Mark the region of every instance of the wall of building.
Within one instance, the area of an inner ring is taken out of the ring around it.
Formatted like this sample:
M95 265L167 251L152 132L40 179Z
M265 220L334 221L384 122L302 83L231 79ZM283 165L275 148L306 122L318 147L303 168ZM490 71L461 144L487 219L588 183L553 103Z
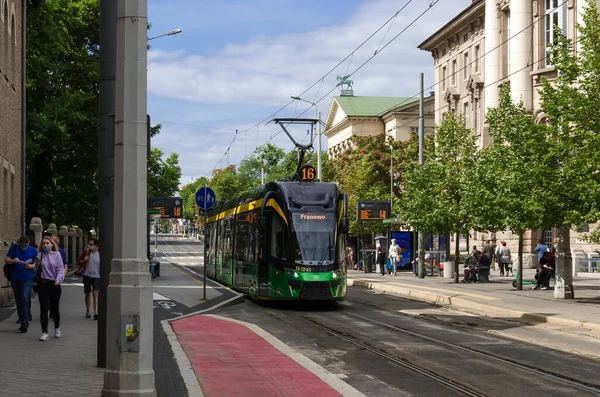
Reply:
M16 241L20 235L21 201L21 116L22 87L21 58L22 38L21 34L22 12L22 0L0 0L0 147L0 255L3 259L11 242ZM1 288L0 293L0 305L6 302L11 288ZM0 273L0 286L4 286L8 283Z

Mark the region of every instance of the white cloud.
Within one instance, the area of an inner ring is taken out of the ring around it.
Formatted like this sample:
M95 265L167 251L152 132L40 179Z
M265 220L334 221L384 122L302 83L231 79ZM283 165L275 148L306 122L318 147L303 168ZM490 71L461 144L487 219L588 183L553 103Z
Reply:
M148 90L158 102L173 101L177 103L195 104L205 112L213 110L223 118L227 117L230 128L212 129L164 123L162 132L153 142L166 152L178 151L183 171L182 183L189 183L190 179L209 174L213 166L220 168L228 163L237 163L279 130L275 125L261 126L237 137L228 155L217 165L230 143L236 129L243 131L269 115L270 111L286 104L292 95L300 94L353 50L405 3L391 0L365 0L352 17L338 24L324 27L305 33L287 34L271 37L255 36L242 43L231 43L209 54L200 55L193 53L193 47L177 51L150 50L148 58ZM419 87L418 74L423 71L427 77L426 87L432 83L433 65L431 55L415 47L467 6L471 0L451 0L439 2L421 19L376 56L353 77L355 95L407 96L417 94ZM316 101L336 85L335 75L343 75L353 71L403 29L429 5L430 1L413 1L396 19L390 29L385 28L351 58L330 74L325 80L303 95L304 100ZM175 108L158 117L166 117L168 121L214 126L209 119L189 111L195 106L171 106ZM284 115L295 116L310 105L296 102ZM331 96L338 93L337 89L318 104L325 119ZM293 146L282 132L273 143L286 148ZM245 111L249 105L265 111L250 118ZM312 108L304 117L314 117Z
M274 37L253 37L244 43L231 43L214 54L202 56L183 52L150 51L148 73L149 91L156 95L205 103L237 103L267 105L281 105L288 100L290 95L299 94L349 53L399 8L398 1L378 0L365 2L353 17L339 25L326 27L303 34L285 34ZM427 14L393 42L354 76L356 95L407 95L418 90L415 75L421 71L431 74L432 64L430 55L417 49L416 45L462 9L458 5L469 1L440 1ZM384 28L349 60L327 77L319 93L315 87L308 95L320 97L336 85L335 75L353 71L378 49L403 29L426 8L429 2L415 1L399 14L389 30Z

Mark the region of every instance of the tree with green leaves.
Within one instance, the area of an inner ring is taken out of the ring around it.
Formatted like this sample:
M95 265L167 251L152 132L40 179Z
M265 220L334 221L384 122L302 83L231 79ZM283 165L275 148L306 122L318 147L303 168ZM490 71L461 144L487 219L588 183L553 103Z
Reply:
M472 181L472 173L476 150L476 138L470 129L466 127L464 116L453 112L446 112L443 117L441 124L437 127L434 138L434 142L429 142L425 149L426 158L424 164L413 163L408 166L405 175L402 194L403 204L400 209L401 218L417 230L442 234L460 233L467 234L473 225L471 216L465 205L466 186ZM455 247L455 282L459 282L459 240L457 237ZM424 268L420 266L419 273L420 278L424 276Z
M213 170L209 185L214 191L218 201L225 201L239 196L244 190L237 170L235 165L229 165L222 169L217 169Z
M600 142L600 115L597 111L600 107L600 49L598 45L598 38L600 34L600 22L596 2L587 2L583 15L583 24L577 24L578 39L576 43L567 37L559 28L555 26L555 41L551 48L550 59L557 72L556 79L550 80L545 78L540 92L541 103L551 140L557 143L553 147L558 175L553 186L553 194L561 200L554 209L554 225L558 230L555 297L573 297L571 280L570 228L585 223L594 223L600 219L600 155L598 149ZM600 228L585 237L592 242L600 243Z
M398 198L404 177L403 173L408 164L418 160L418 138L415 133L407 142L395 141L383 134L373 136L352 136L352 147L328 162L331 171L326 172L333 175L333 180L338 182L342 191L348 193L348 198L350 226L350 235L357 236L366 233L383 232L385 228L382 223L365 222L361 224L356 220L356 209L359 200L388 200L393 199L393 216L400 214ZM389 169L393 166L393 170Z
M98 189L96 175L98 164L97 140L99 60L99 2L95 0L54 0L41 7L27 7L27 114L27 219L38 216L46 222L70 225L75 224L82 228L88 229L96 225ZM72 206L73 199L79 204Z
M548 137L548 131L545 125L536 123L534 116L527 112L522 102L517 104L512 101L509 87L505 85L501 87L498 107L488 109L487 118L490 128L491 144L478 153L474 169L474 178L468 186L467 198L469 210L474 218L476 227L480 230L510 230L519 236L518 249L518 289L522 290L523 252L523 237L526 230L547 228L553 224L553 209L560 205L559 198L553 194L553 185L556 180L556 165L553 153L554 143Z

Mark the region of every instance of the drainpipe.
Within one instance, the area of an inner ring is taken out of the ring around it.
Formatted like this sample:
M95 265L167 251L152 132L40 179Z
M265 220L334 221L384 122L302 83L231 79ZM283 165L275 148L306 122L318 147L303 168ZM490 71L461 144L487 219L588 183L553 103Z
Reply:
M24 235L27 227L26 220L26 12L27 8L26 5L27 1L23 0L22 3L22 29L21 62L22 75L21 82L22 99L21 118L21 181L21 219L22 235Z

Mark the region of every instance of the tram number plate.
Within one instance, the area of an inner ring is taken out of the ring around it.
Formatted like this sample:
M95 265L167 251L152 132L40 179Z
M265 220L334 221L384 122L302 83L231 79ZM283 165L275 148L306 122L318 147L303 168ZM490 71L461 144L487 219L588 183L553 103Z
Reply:
M304 165L300 170L300 180L304 182L309 182L314 181L315 177L315 168L309 165Z
M304 272L312 272L312 270L313 269L304 267L296 266L295 270L297 271Z

